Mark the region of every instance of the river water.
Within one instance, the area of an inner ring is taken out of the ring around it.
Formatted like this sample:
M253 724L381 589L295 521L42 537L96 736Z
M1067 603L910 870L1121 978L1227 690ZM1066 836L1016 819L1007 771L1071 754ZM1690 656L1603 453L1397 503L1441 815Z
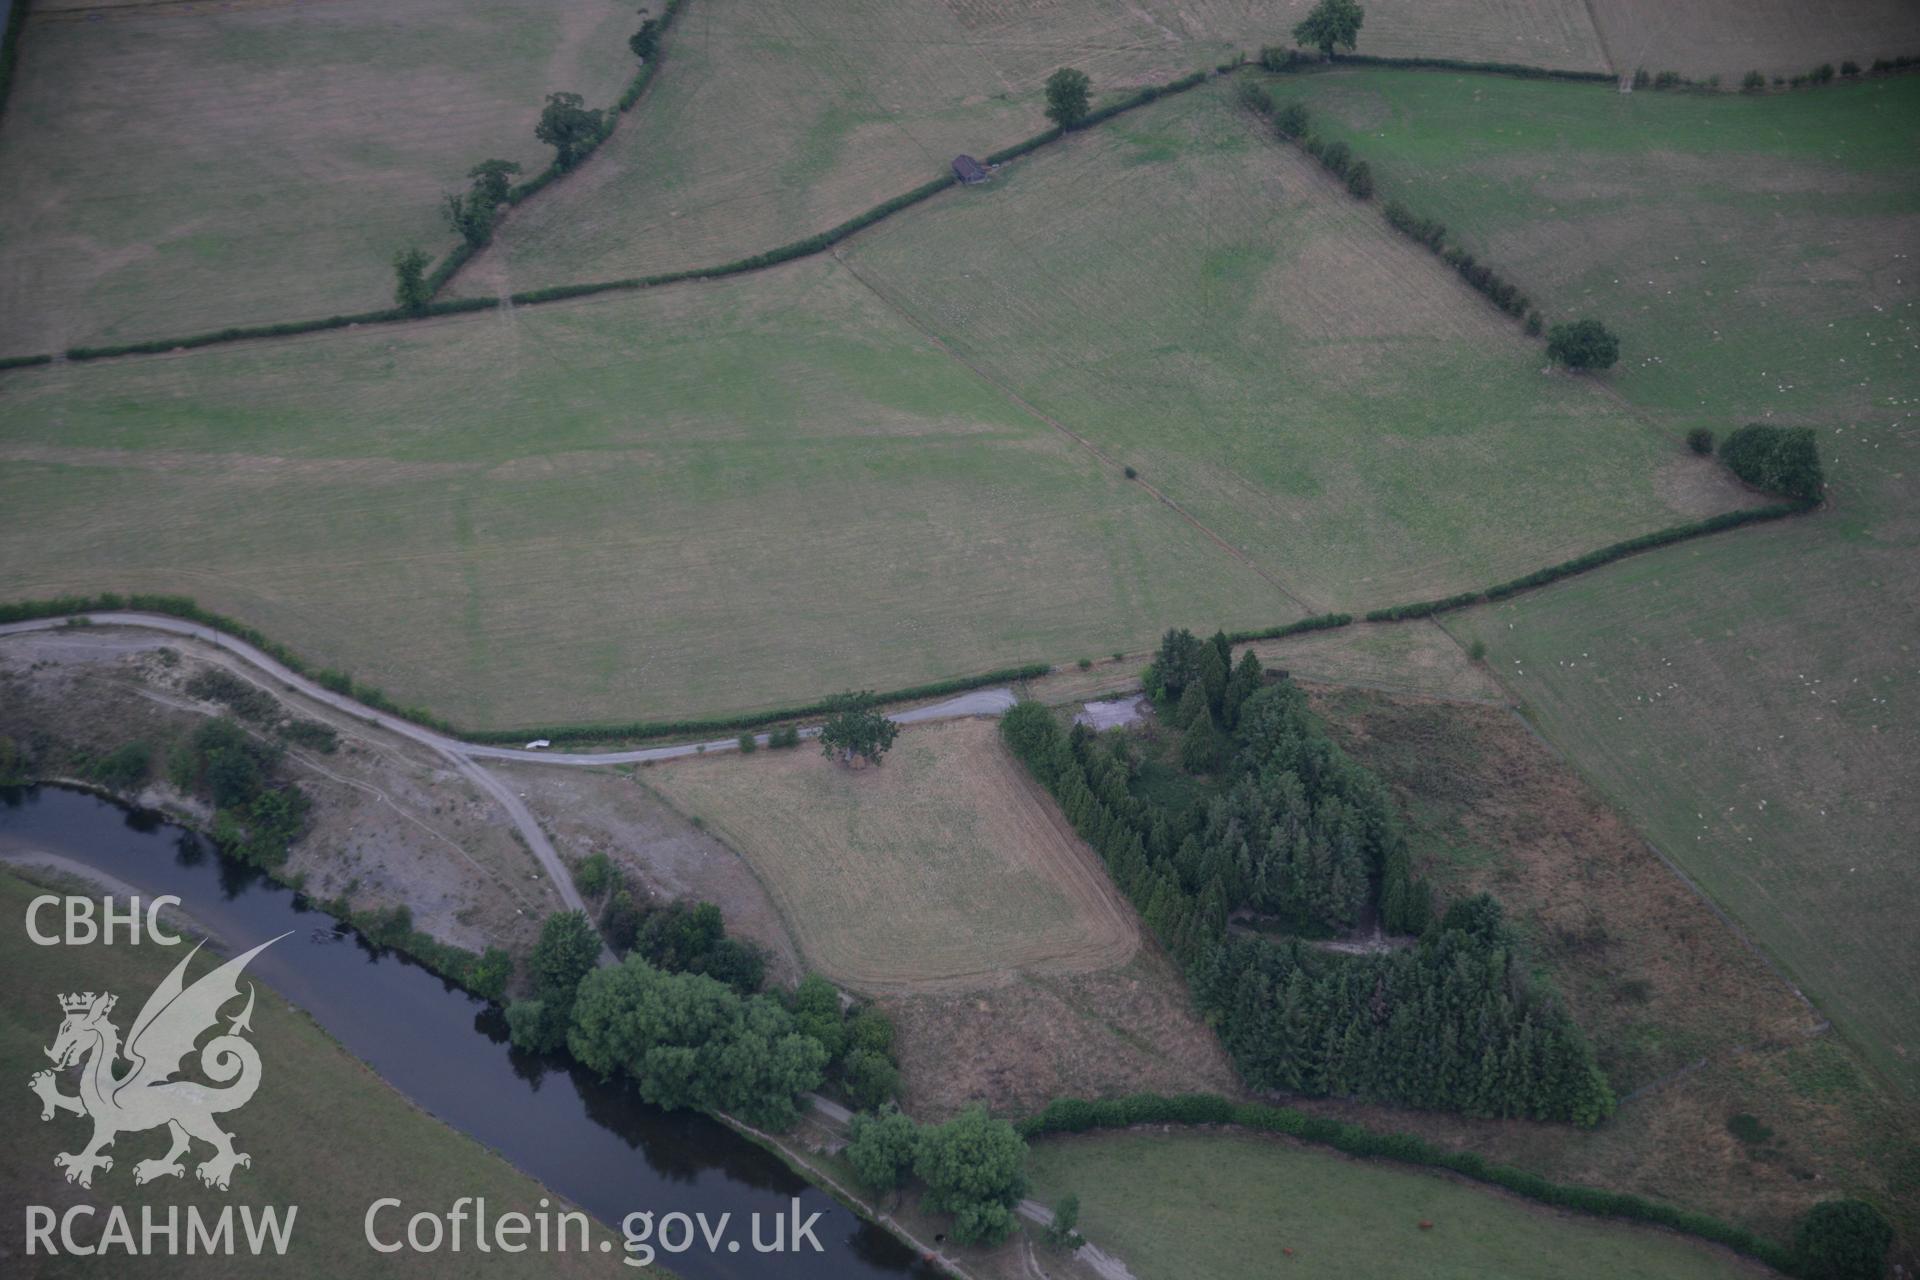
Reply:
M511 1051L499 1013L402 956L376 952L257 872L153 814L129 811L85 793L43 787L0 790L0 853L31 851L56 854L128 883L146 896L176 895L190 914L236 952L290 930L294 935L260 953L247 971L308 1013L337 1040L421 1108L496 1150L529 1175L617 1229L628 1212L732 1214L734 1239L745 1237L751 1214L780 1214L798 1196L802 1215L822 1213L814 1231L825 1251L781 1255L692 1251L660 1256L658 1265L689 1279L776 1276L799 1280L940 1275L907 1247L798 1177L774 1156L705 1115L661 1111L571 1065L543 1061Z

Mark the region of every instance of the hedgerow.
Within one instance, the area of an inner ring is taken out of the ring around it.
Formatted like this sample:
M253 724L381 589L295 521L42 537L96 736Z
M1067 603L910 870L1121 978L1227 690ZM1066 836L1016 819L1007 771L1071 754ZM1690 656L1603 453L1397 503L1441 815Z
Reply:
M1383 207L1383 215L1394 228L1436 253L1440 253L1444 249L1446 228L1443 223L1416 213L1397 200L1388 200Z
M1484 592L1470 591L1439 599L1388 606L1370 611L1365 617L1369 622L1397 621L1427 617L1434 614L1465 607L1480 602L1484 597Z
M1297 634L1347 626L1353 621L1353 615L1346 613L1329 613L1307 617L1284 625L1255 630L1241 631L1227 634L1229 643L1237 644L1260 640L1280 638Z
M1296 48L1273 46L1261 50L1259 65L1269 72L1284 74L1329 70L1342 65L1387 67L1391 68L1448 70L1500 75L1529 79L1550 79L1589 83L1613 84L1616 78L1610 73L1547 68L1523 64L1428 57L1391 57L1367 54L1334 52L1329 60Z
M1125 1128L1147 1124L1229 1124L1326 1146L1357 1157L1382 1158L1412 1165L1443 1169L1548 1205L1603 1217L1654 1224L1721 1244L1791 1274L1795 1260L1790 1251L1749 1231L1707 1215L1630 1194L1556 1182L1512 1166L1497 1164L1473 1152L1445 1149L1411 1134L1377 1132L1336 1119L1267 1103L1236 1103L1216 1095L1194 1094L1172 1096L1138 1094L1107 1100L1056 1099L1040 1112L1015 1124L1020 1133L1029 1140L1049 1134Z
M4 113L18 56L18 49L30 6L29 0L13 0L4 31L0 31L0 113Z
M1440 256L1460 277L1508 314L1516 318L1527 317L1532 307L1530 298L1463 247L1445 244L1445 226L1436 220L1419 215L1397 200L1388 200L1382 214L1393 228ZM1297 110L1276 123L1276 135L1297 143L1347 185L1349 192L1359 199L1371 198L1375 186L1368 161L1355 157L1346 143L1303 134L1305 113ZM1529 333L1536 332L1529 323Z
M102 593L0 603L0 624L99 612L128 611L155 613L197 623L224 632L263 651L283 665L334 692L350 696L368 706L474 743L502 744L542 737L555 741L631 739L748 729L786 720L825 713L829 700L729 717L620 724L563 725L529 729L464 731L424 708L401 705L379 688L356 681L344 672L314 667L308 660L253 627L203 608L189 597L163 595ZM1047 663L1030 663L876 694L876 702L891 703L945 695L1047 675L1053 668Z
M608 113L597 138L576 157L568 169L561 168L557 162L510 189L505 203L517 204L543 190L564 173L576 168L611 135L619 115L627 113L637 103L650 83L662 57L657 56L644 62L616 101L616 111ZM666 0L658 20L660 33L663 37L686 0Z
M1530 79L1548 79L1590 83L1613 84L1616 78L1611 73L1547 68L1521 64L1487 61L1473 61L1433 57L1389 57L1366 54L1335 52L1330 60L1334 64L1389 67L1411 69L1435 69L1474 72Z
M357 682L340 672L315 671L302 656L247 624L205 609L188 596L104 593L90 596L73 596L0 603L0 624L45 618L124 610L160 614L210 627L258 648L292 671L315 678L316 682L368 705L445 733L454 733L452 725L423 708L401 706L377 687Z
M1481 590L1465 592L1439 599L1378 608L1366 614L1367 621L1394 621L1425 617L1507 597L1606 565L1633 554L1747 524L1783 518L1805 512L1817 504L1807 499L1727 512L1694 522L1670 527L1628 539Z
M300 321L294 321L252 326L237 326L185 336L102 346L76 346L65 351L69 360L82 361L136 354L155 354L259 338L284 336L346 328L364 324L386 324L491 309L498 306L498 298L482 297L431 303L417 311L400 307Z
M508 300L515 305L533 305L608 292L638 290L693 280L716 279L764 269L825 251L859 231L954 186L958 179L949 173L869 209L829 229L758 254L719 264L645 276L549 287L512 294ZM501 301L494 296L434 302L417 312L394 308L308 320L229 328L199 334L113 345L69 348L65 355L76 361L137 354L153 354L257 338L292 335L369 324L399 323L416 319L497 308ZM1165 85L1151 86L1089 115L1077 128L1102 121L1170 94L1184 92L1204 82L1211 73L1200 70ZM1001 164L1058 139L1064 133L1056 127L986 157L986 164ZM428 278L431 288L442 288L473 250L463 242ZM518 203L558 174L551 169L512 190L508 203ZM0 364L0 369L48 362L51 357L31 356Z
M741 716L617 724L563 725L537 729L462 731L425 708L402 706L377 687L359 683L343 672L314 668L306 659L251 626L203 608L188 596L102 593L0 603L0 624L102 611L129 610L156 613L206 625L254 645L291 669L369 706L445 733L484 743L509 743L543 736L555 741L633 739L713 732L730 732L826 712L826 700ZM1375 609L1364 616L1368 622L1387 622L1426 617L1517 594L1645 550L1743 525L1799 514L1818 504L1800 500L1727 513L1642 535L1475 592ZM879 694L878 701L891 702L955 693L994 684L1040 677L1052 670L1048 664L1032 663ZM1235 632L1228 642L1242 643L1346 626L1354 621L1352 614L1330 612L1267 628Z
M53 357L47 353L37 355L9 357L0 358L0 370L46 365L52 363Z
M541 737L557 742L622 740L728 732L755 728L782 721L825 714L831 709L832 701L825 699L811 703L727 717L615 724L566 724L518 730L490 730L464 734L468 741L499 744ZM1052 671L1050 664L1032 663L875 694L874 702L892 703L963 692L986 686L1036 678Z
M537 194L570 169L575 168L611 136L618 118L635 106L653 79L661 59L659 53L645 60L616 101L615 109L607 114L599 132L590 145L579 153L568 168L562 168L557 161L526 180L509 188L500 202L504 207L518 204ZM437 295L484 244L463 240L437 263L427 278L428 297ZM657 36L664 36L685 0L667 0L657 21Z

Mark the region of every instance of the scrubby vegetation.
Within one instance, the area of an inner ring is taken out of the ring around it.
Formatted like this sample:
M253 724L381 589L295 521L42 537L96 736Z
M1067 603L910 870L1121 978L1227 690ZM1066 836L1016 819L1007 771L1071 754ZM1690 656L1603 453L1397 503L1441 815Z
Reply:
M331 726L315 721L287 716L280 702L264 689L222 668L210 667L198 672L184 683L183 689L194 697L221 704L243 721L272 734L283 742L326 753L336 751L339 736Z
M1875 1207L1857 1199L1823 1201L1808 1212L1799 1230L1794 1247L1798 1272L1810 1280L1876 1280L1885 1274L1887 1257L1894 1233L1886 1219Z
M763 984L767 958L753 942L727 936L720 908L709 902L676 899L662 903L629 878L605 853L597 852L582 860L572 871L576 887L596 912L602 938L617 956L634 954L662 969L708 975L745 996L758 991Z
M279 745L257 738L233 720L218 718L202 724L189 741L175 750L168 761L169 778L177 790L209 800L215 807L212 835L224 850L246 862L272 869L285 861L289 844L303 832L312 802L299 785L278 777Z
M1047 788L1188 974L1196 997L1250 1086L1490 1115L1595 1124L1611 1112L1614 1100L1589 1047L1552 994L1532 981L1497 903L1483 896L1454 904L1435 921L1425 885L1411 877L1405 840L1379 781L1333 745L1290 682L1269 683L1250 656L1229 671L1225 636L1202 642L1183 630L1168 632L1145 682L1180 737L1177 772L1160 760L1136 760L1130 734L1063 731L1043 707L1023 703L1002 721L1004 739ZM1389 931L1421 935L1410 948L1351 957L1313 948L1296 936L1347 929L1372 904ZM1285 941L1235 924L1248 916L1297 935Z

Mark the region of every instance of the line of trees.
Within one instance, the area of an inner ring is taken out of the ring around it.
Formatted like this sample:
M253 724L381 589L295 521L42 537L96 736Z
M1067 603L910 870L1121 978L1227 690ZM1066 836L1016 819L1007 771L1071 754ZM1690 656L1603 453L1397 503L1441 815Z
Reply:
M433 297L472 256L490 242L501 209L531 195L576 166L610 136L619 115L633 106L653 76L662 39L683 0L668 0L658 18L641 9L642 24L628 39L628 47L642 65L614 106L602 109L587 108L583 96L570 92L550 92L535 127L536 139L554 148L555 158L549 167L516 188L511 179L522 171L518 163L497 159L484 160L469 170L469 190L445 194L442 213L460 239L460 244L429 273L431 257L416 247L400 250L394 259L397 304L402 313L424 315Z
M1539 335L1544 323L1528 295L1464 247L1447 243L1444 223L1417 213L1397 200L1386 200L1381 213L1392 227L1440 257L1470 285L1511 316L1524 319L1528 335ZM1312 132L1310 111L1297 99L1276 107L1264 90L1241 94L1243 104L1270 118L1277 137L1301 146L1360 200L1372 199L1376 185L1369 162L1355 155L1346 141L1325 139ZM1595 321L1582 320L1567 334L1557 325L1558 347L1550 341L1549 356L1558 362L1578 369L1610 367L1618 357L1618 340Z
M569 1052L575 1060L604 1077L625 1077L646 1101L665 1108L690 1107L728 1112L761 1129L786 1130L798 1119L800 1096L824 1086L834 1088L855 1107L882 1107L897 1094L899 1081L891 1023L871 1004L843 1008L838 989L821 977L808 976L791 992L761 991L757 952L749 968L719 958L740 953L741 945L725 937L718 908L704 904L654 909L621 964L597 968L601 941L583 911L558 912L548 918L525 966L530 991L505 1009L509 1036L515 1048L528 1053ZM589 860L581 871L612 900L617 882Z
M1297 688L1284 681L1247 688L1257 667L1245 661L1225 677L1224 636L1206 642L1173 630L1149 670L1148 683L1175 726L1185 723L1179 759L1190 774L1199 762L1187 742L1213 735L1214 799L1204 804L1182 804L1134 763L1125 731L1098 738L1082 727L1066 732L1038 704L1021 704L1001 721L1004 740L1050 792L1188 975L1197 1001L1252 1087L1357 1097L1402 1105L1593 1124L1612 1112L1613 1097L1583 1037L1551 994L1532 983L1497 904L1484 896L1455 906L1434 922L1425 883L1411 877L1405 842L1379 782L1326 738ZM1370 897L1389 931L1421 933L1414 946L1381 955L1351 958L1229 927L1235 911L1276 912L1297 928L1348 924Z

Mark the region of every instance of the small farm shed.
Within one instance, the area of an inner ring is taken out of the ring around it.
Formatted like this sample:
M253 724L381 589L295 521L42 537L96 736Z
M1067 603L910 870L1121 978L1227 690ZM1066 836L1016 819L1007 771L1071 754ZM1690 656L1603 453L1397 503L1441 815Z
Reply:
M962 154L956 157L952 163L953 172L962 184L976 184L988 180L989 175L982 165L971 156Z

